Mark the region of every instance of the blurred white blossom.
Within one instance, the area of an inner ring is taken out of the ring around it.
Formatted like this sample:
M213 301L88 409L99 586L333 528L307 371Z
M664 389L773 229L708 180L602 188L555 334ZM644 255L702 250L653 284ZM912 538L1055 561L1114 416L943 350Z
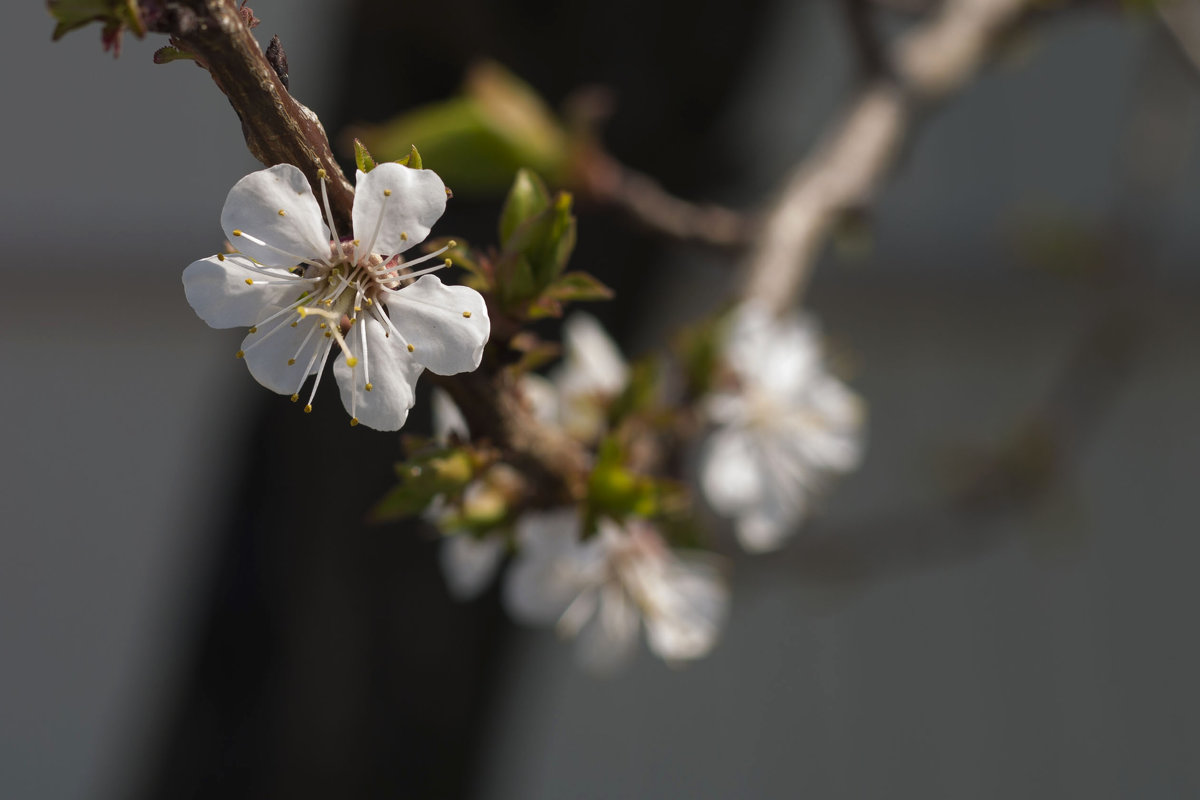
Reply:
M594 673L610 673L626 663L635 650L638 632L644 622L650 651L673 665L702 657L712 651L728 613L729 593L712 557L704 553L672 550L650 522L631 518L623 527L606 518L600 520L595 536L581 542L581 522L576 509L562 510L526 515L517 523L520 552L505 578L504 597L511 616L528 624L556 624L559 634L577 639L577 654L582 665Z
M716 425L701 454L700 481L705 496L717 512L734 518L738 540L748 550L758 552L776 549L796 530L832 476L855 469L861 457L863 409L859 398L826 370L816 325L809 317L796 313L778 318L759 306L745 305L735 310L722 356L734 380L732 386L710 394L705 410Z
M508 544L508 533L502 530L488 532L480 536L465 530L454 530L447 522L458 515L459 508L449 506L443 497L438 496L425 513L425 518L439 527L444 535L439 550L439 564L451 595L462 602L476 597L489 585L501 563ZM440 388L435 388L431 395L433 437L442 444L448 443L453 435L465 441L469 435L465 419L449 395ZM476 479L464 488L461 507L478 506L490 502L489 492L493 489L486 480Z
M596 318L583 312L574 312L566 320L563 327L563 360L547 379L532 373L523 377L523 388L538 417L546 422L559 425L576 437L585 441L593 440L603 432L609 403L625 389L629 375L628 365L616 345Z
M445 285L430 273L450 262L412 273L408 270L443 251L405 262L399 255L424 240L446 207L446 189L436 173L385 162L368 173L359 172L352 214L354 231L344 240L338 237L322 182L325 217L302 171L286 163L246 175L229 191L220 222L236 253L220 254L191 263L182 275L187 299L200 317L214 328L250 326L240 352L257 382L296 401L309 375L316 375L305 409L309 411L326 363L335 343L340 351L333 368L351 422L387 431L401 428L413 403L416 382L423 369L446 375L477 369L491 329L482 295L469 287Z

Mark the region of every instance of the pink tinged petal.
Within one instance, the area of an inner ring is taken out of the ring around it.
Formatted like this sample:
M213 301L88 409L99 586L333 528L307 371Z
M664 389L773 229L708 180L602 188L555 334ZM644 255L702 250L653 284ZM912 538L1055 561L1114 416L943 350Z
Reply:
M227 237L237 250L265 265L291 267L303 260L328 259L330 252L330 236L317 201L303 173L291 164L280 164L267 169L254 172L241 179L230 191L222 211L221 224ZM248 237L260 240L261 245Z
M279 394L290 395L298 391L314 366L312 355L319 348L326 346L328 341L317 328L318 320L312 317L301 320L297 314L291 313L281 316L244 339L242 346L246 363L253 377L263 386ZM298 322L297 327L291 327L291 322Z
M394 163L383 163L367 173L357 172L355 198L352 212L354 236L358 242L356 246L356 260L371 252L388 256L403 252L428 237L433 224L443 215L447 201L446 189L441 179L431 170L416 170Z
M486 305L481 295L470 287L444 285L436 276L426 275L387 298L387 311L396 330L413 349L413 355L423 366L440 375L451 375L477 369L490 333L490 325Z
M356 325L365 325L367 356L362 354L362 334L353 328L346 338L351 353L358 361L352 368L343 356L338 358L334 365L334 374L337 380L342 401L347 411L362 424L380 431L394 431L402 427L415 400L415 385L423 369L406 347L394 337L387 337L384 327L374 319L362 317ZM370 391L366 390L367 377L364 365L369 369Z
M466 534L457 534L443 541L439 551L439 560L451 595L462 602L478 595L489 584L496 573L505 550L505 540L502 535L492 534L479 538Z
M282 269L271 269L255 266L249 260L237 255L226 255L206 258L192 263L182 272L186 298L199 317L214 328L252 326L296 300L311 284Z

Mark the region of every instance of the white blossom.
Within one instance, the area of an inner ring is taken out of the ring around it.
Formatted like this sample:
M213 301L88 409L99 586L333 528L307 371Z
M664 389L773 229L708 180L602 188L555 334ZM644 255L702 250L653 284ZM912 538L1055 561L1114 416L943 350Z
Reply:
M547 423L560 426L577 438L586 441L593 440L603 432L609 403L624 390L628 382L629 368L619 349L596 318L583 312L575 312L566 319L563 328L563 360L550 374L548 379L532 373L523 377L522 387L538 418Z
M448 521L456 515L456 508L439 495L424 514L425 518L439 527L444 535L439 548L439 564L451 595L461 601L469 600L479 595L492 582L507 549L509 537L507 531L497 530L478 535L466 530L445 530ZM445 445L453 435L465 440L469 435L467 424L459 408L444 390L437 388L431 393L433 432L435 440ZM463 506L477 505L481 500L480 495L490 490L486 481L475 479L463 489Z
M195 261L182 274L187 299L203 321L216 328L250 326L240 352L257 382L296 401L309 375L316 375L305 408L308 413L333 346L339 347L333 369L350 421L381 430L399 430L413 404L415 384L424 368L445 376L478 368L491 328L483 297L469 287L445 285L431 273L450 262L413 272L410 268L440 255L446 249L406 262L400 255L423 240L446 207L446 189L434 172L385 162L368 173L358 172L352 215L353 233L339 239L322 181L325 219L303 173L293 165L279 165L247 175L231 189L221 214L221 226L238 251Z
M811 319L796 312L778 319L760 306L744 305L735 311L722 358L735 379L734 387L711 394L706 405L710 419L718 425L701 453L700 480L705 497L717 512L734 518L736 535L746 550L760 552L777 549L800 524L832 476L855 469L861 457L863 412L859 398L825 369L817 328Z
M503 586L506 605L512 617L529 624L556 624L560 635L577 639L577 655L583 667L600 674L610 673L627 662L635 650L638 632L644 623L650 651L673 665L705 656L713 649L728 612L729 592L712 558L703 553L672 550L651 523L633 518L623 526L603 518L595 535L582 542L580 516L573 508L522 516L517 525L520 550Z

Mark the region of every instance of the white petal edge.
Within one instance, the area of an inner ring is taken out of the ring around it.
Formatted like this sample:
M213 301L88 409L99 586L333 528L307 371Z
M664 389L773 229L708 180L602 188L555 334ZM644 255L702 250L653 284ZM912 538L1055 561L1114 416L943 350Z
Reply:
M469 439L469 433L466 421L461 411L447 392L439 387L435 387L431 394L431 410L433 434L436 441L444 443L453 435L457 435L461 439Z
M289 322L297 320L296 315L284 315L245 338L242 345L244 359L251 374L261 385L279 394L289 395L300 391L308 375L320 366L321 360L319 356L314 360L313 355L319 349L328 345L329 341L321 335L315 317L299 321L296 327L291 327Z
M281 164L246 175L230 190L221 214L221 224L226 236L238 251L265 265L291 267L304 260L328 259L330 252L330 236L317 201L304 174L295 165ZM265 244L257 244L238 232L251 235Z
M391 321L406 343L413 346L415 358L426 368L439 375L451 375L474 370L479 366L485 346L490 335L490 323L485 302L478 292L468 287L444 285L435 275L426 275L387 298L387 309Z
M584 588L573 554L579 546L580 524L578 513L574 508L538 513L527 513L517 520L518 555L506 574L503 594L505 606L512 617L525 624L538 625L555 624Z
M496 573L505 550L505 537L501 534L489 534L479 539L469 534L460 533L449 537L442 542L439 551L439 561L451 595L461 601L469 600L480 594L488 585Z
M383 325L371 317L364 317L345 335L351 354L358 362L352 368L343 356L339 356L334 365L334 373L344 407L361 424L380 431L398 431L405 423L409 412L415 401L415 385L423 369L406 347L393 336L389 338ZM366 350L364 355L362 339L365 334ZM373 389L366 390L368 379Z
M432 226L445 212L447 197L444 183L432 170L413 169L394 163L382 163L367 173L357 171L355 197L352 211L354 235L356 240L356 260L372 252L388 256L403 252L428 237Z
M237 255L210 256L192 263L183 272L182 279L187 300L200 318L213 328L225 328L255 325L298 298L300 293L312 285L282 269L255 268L249 260ZM294 282L268 285L267 280ZM247 285L247 280L256 281Z

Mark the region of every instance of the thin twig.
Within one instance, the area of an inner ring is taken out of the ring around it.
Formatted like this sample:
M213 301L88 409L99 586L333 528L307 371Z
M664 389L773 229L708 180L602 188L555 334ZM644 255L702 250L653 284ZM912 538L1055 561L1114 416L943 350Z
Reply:
M586 196L595 201L618 208L647 229L682 241L692 241L723 248L740 246L750 242L754 226L751 219L738 212L717 205L692 203L671 194L652 178L620 163L608 154L596 149L581 158L579 164L580 179Z

